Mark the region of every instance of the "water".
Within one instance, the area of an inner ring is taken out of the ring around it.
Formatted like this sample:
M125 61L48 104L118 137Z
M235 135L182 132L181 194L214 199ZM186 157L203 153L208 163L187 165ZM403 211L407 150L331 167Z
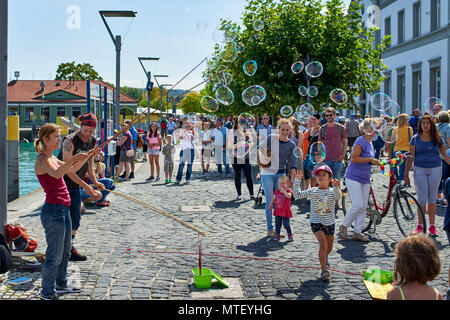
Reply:
M31 192L37 189L42 188L35 174L34 170L34 166L37 155L38 155L36 151L33 143L23 143L23 142L19 144L19 196L22 196ZM54 154L57 155L60 150L55 150Z

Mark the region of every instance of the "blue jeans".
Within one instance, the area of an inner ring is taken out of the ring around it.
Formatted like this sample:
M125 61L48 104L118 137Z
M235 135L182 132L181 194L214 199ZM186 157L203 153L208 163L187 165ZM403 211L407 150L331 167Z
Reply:
M341 179L341 174L343 165L342 161L333 161L325 160L324 163L329 166L332 171L333 175L333 179L334 178L340 181Z
M267 228L268 231L272 231L273 229L272 210L269 210L269 206L272 199L274 193L278 188L278 179L282 176L286 174L284 173L278 173L280 174L268 175L261 175L261 182L266 200L265 204L265 208Z
M180 162L176 178L176 181L180 182L182 178L183 170L186 163L187 161L186 181L190 181L192 172L192 167L194 159L195 153L193 148L191 149L180 150Z
M105 189L111 190L114 190L116 186L115 185L113 180L108 178L104 178L102 179L98 179L98 183L99 182L105 185ZM102 197L97 203L100 203L105 201L106 197L110 192L105 190L100 190ZM90 197L82 188L81 192L83 201L86 199L90 198ZM92 182L90 181L89 183L91 184ZM96 189L97 190L98 189L94 187L94 189Z
M290 218L278 216L275 216L275 229L276 235L280 235L281 231L281 226L283 225L288 235L288 236L293 234L292 233L290 225Z
M69 207L59 204L49 204L45 203L41 210L40 218L44 229L47 244L46 257L42 272L42 295L46 297L51 297L55 295L55 281L58 288L67 286L67 267L72 246L71 239L72 228L71 219L69 212Z
M68 190L70 195L71 200L70 211L70 215L72 223L72 230L77 231L80 225L81 215L81 203L82 201L81 188L73 188L75 189L70 189Z
M231 174L230 165L227 163L226 158L226 150L223 150L223 162L225 167L225 171L226 175ZM219 174L223 174L222 165L221 163L217 163L218 172Z

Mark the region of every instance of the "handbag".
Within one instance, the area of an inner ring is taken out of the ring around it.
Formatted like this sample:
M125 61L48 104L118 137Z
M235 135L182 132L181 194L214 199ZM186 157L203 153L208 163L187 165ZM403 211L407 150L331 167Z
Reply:
M128 150L126 152L126 156L129 157L134 157L135 155L135 153L133 149Z

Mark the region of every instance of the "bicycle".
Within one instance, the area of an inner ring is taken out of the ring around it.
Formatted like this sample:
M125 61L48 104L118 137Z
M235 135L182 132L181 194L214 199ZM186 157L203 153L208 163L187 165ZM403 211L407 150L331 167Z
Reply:
M426 233L426 222L424 213L416 198L409 192L405 190L407 187L404 181L398 181L392 168L399 165L403 161L405 161L407 154L385 161L380 164L383 173L383 166L389 164L389 186L382 185L388 189L387 196L382 205L378 205L371 184L368 205L366 209L366 217L364 226L361 232L365 232L371 229L370 233L376 233L376 226L380 224L387 215L390 209L393 200L393 214L399 229L404 237L408 237L417 224L419 214L421 215L424 227L422 232ZM346 207L350 207L351 201L349 196L347 187L342 188L342 196L341 205L345 217L347 211Z

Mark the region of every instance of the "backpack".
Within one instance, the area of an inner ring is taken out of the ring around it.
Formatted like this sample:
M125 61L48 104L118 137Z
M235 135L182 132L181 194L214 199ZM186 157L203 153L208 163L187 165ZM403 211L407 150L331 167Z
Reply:
M167 128L167 124L165 120L161 121L161 124L160 125L162 129L163 129Z
M0 274L3 274L9 271L12 267L12 257L11 252L3 235L0 232Z
M6 232L6 240L10 245L14 242L15 251L24 252L34 252L38 246L37 241L29 237L26 233L26 229L21 226L22 225L16 224L8 224L5 226Z

